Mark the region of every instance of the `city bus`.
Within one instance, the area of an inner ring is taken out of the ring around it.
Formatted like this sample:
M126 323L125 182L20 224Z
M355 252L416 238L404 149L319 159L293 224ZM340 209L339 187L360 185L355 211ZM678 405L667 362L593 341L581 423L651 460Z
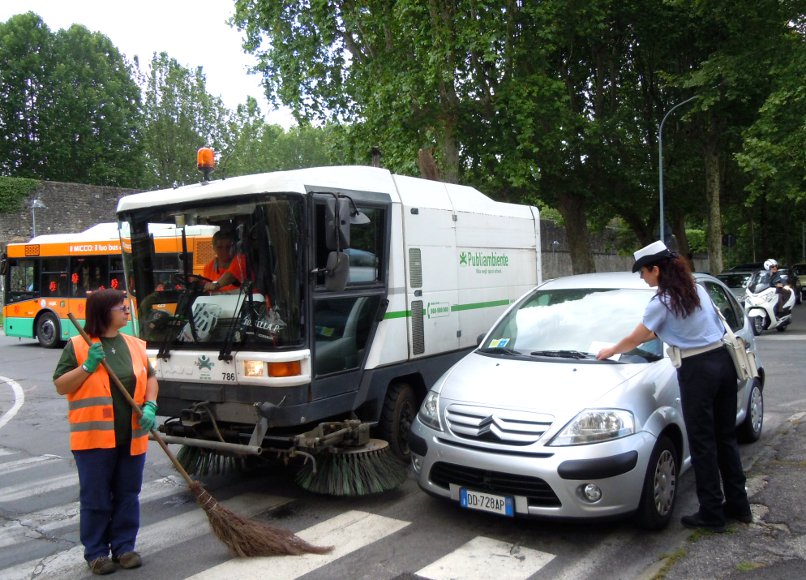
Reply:
M55 348L77 333L67 317L70 311L83 323L87 295L95 290L107 288L126 290L125 277L120 235L117 223L101 223L79 233L39 235L26 243L9 243L2 258L4 332L7 336L36 339L45 348ZM201 274L205 264L214 257L211 239L216 227L194 226L180 229L174 225L152 224L153 248L153 273L157 282L167 288L182 285L184 274ZM137 335L136 309L133 304L131 321L121 332Z

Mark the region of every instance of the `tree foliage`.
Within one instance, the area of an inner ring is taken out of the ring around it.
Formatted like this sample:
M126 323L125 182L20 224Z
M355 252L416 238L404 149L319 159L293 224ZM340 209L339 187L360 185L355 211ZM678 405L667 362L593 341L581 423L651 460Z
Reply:
M201 66L191 70L183 66L164 52L153 56L148 69L144 76L145 96L144 100L142 142L145 154L146 176L143 184L145 188L167 187L198 181L199 175L195 165L196 153L200 147L208 146L220 152L229 149L231 138L228 128L229 112L218 97L211 96L206 89L206 80Z
M678 103L696 93L701 95L695 106L669 119L664 137L668 215L682 251L688 250L687 227L707 226L713 269L721 268L722 199L741 207L730 187L741 192L745 182L734 160L744 130L752 125L769 89L770 58L788 23L798 18L797 3L768 0L687 0L620 2L612 0L480 3L476 0L445 0L345 3L322 0L291 1L237 0L235 21L246 34L245 48L258 57L267 92L274 102L289 105L300 120L349 121L354 147L381 145L386 166L405 173L414 173L418 148L432 147L444 179L470 182L498 198L533 202L539 199L559 209L569 230L575 272L594 268L587 234L588 224L606 224L616 214L630 226L636 242L647 243L658 233L658 127L661 119ZM791 87L803 86L798 78Z
M39 180L23 178L0 177L0 213L5 213L18 212L24 207L25 201L35 190L39 184Z
M138 158L139 90L132 78L129 65L106 36L76 25L53 34L37 15L29 13L13 17L0 25L0 125L4 130L1 155L3 172L8 175L103 185L132 186L139 180L140 163Z

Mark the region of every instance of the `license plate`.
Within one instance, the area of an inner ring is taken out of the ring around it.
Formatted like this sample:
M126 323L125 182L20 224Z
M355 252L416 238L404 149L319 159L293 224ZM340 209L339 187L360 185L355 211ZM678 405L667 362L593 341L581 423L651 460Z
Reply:
M460 488L460 505L464 508L488 512L511 517L514 517L514 503L512 497L501 496L470 490L466 488Z

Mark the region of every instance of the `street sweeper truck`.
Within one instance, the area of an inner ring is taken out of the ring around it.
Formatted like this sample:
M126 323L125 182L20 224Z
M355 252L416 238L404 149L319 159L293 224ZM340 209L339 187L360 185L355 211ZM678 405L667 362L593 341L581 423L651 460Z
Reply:
M294 457L310 466L306 488L328 492L314 483L325 458L344 457L354 462L383 455L407 459L407 432L429 387L451 365L470 350L509 304L541 281L539 215L536 207L497 202L470 187L392 174L383 168L341 165L209 180L209 167L201 183L122 197L117 209L127 283L133 307L137 309L137 332L145 341L160 384L158 407L166 440L209 455L240 457L270 453L290 461ZM179 234L192 226L212 226L222 233L212 240L210 277L195 275L190 264L167 285L158 280L153 240L154 224L173 224Z

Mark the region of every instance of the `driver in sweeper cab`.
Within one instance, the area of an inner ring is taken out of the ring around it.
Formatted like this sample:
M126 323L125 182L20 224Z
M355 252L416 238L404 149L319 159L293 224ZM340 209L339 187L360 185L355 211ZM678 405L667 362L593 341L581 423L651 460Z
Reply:
M233 234L227 231L220 230L213 235L212 242L216 257L204 267L203 276L211 281L204 284L204 291L216 293L237 290L245 278L246 272L246 261L245 256L234 252L235 241Z

